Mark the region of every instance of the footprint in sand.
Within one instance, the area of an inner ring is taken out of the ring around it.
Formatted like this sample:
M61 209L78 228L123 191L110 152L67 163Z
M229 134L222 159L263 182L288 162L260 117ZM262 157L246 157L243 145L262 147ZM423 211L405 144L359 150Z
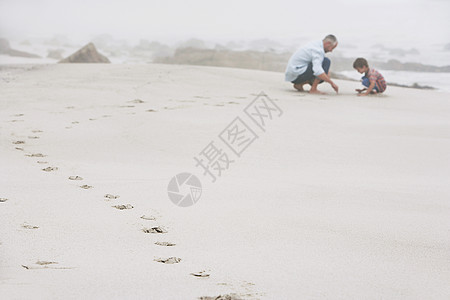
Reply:
M28 139L38 139L41 137L37 136L28 136Z
M157 219L153 216L148 216L144 215L140 217L141 219L148 220L155 220Z
M153 109L150 109L146 110L146 112L157 112L157 111Z
M25 141L18 140L20 141L15 141L11 143L18 145L19 144L25 144Z
M71 180L83 180L83 178L79 176L69 176L68 179Z
M36 153L34 154L27 154L24 156L33 157L39 157L41 158L47 156L40 153Z
M2 203L8 201L8 199L6 198L0 198L0 203Z
M81 185L83 186L79 186L84 189L89 189L93 188L93 186L87 185Z
M34 264L38 266L28 265L22 265L23 268L28 269L72 269L72 267L65 267L53 266L58 264L58 262L48 261L38 261Z
M58 169L57 167L56 167L48 167L41 170L48 172L59 170Z
M125 108L132 108L136 106L133 105L122 105L118 107Z
M77 121L74 121L70 123L74 124L79 124L79 122Z
M20 225L24 228L27 229L38 229L39 227L37 226L24 223L25 224Z
M15 149L20 151L24 151L24 148L20 147L15 147Z
M41 265L47 265L54 264L58 264L58 262L41 261L37 261L36 264Z
M113 207L120 210L131 209L133 208L133 206L129 204L125 204L127 205L116 205L111 207Z
M175 243L165 242L155 242L154 244L161 246L173 246L177 245Z
M202 271L190 273L190 275L192 275L196 277L209 277L210 275L209 273L204 270L202 270Z
M40 130L32 130L32 133L41 133L44 131Z
M153 260L159 262L166 264L172 264L179 263L181 260L181 258L174 257L171 257L167 258L157 258Z
M16 114L12 116L19 117L24 116L24 114L20 113L21 114Z
M68 106L68 107L65 108L67 109L74 109L76 107L72 106Z
M142 231L145 233L167 233L167 229L166 231L164 228L157 226L156 227L148 228L144 228Z
M37 161L38 164L48 164L48 162L46 161Z
M138 99L134 99L136 100L128 101L128 103L134 103L138 104L145 103L145 101Z
M119 195L105 194L104 197L105 198L109 200L114 200L120 198L120 197Z
M226 295L212 296L213 297L207 296L203 296L198 299L201 300L242 300L242 298L235 294L224 294Z

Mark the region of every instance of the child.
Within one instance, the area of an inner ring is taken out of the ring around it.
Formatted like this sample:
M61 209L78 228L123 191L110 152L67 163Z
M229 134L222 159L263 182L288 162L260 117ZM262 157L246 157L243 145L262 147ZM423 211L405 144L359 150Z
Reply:
M363 58L357 58L353 64L353 67L360 73L366 73L362 78L362 84L368 88L360 89L356 89L358 96L365 96L369 94L373 94L380 93L384 92L386 88L386 83L384 77L376 70L372 68L369 68L367 60Z

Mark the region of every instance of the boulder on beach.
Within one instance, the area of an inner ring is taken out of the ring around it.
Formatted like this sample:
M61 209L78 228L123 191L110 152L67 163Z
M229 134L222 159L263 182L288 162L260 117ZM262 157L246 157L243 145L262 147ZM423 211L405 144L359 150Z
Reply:
M50 58L59 60L63 59L62 53L65 51L61 49L51 50L49 48L47 57Z
M0 54L5 54L11 56L21 57L32 58L41 58L41 56L34 54L21 51L13 49L10 46L10 44L8 40L3 38L0 38Z
M0 38L0 53L2 54L6 53L11 49L10 46L9 41L3 38Z
M68 57L58 62L61 63L110 63L109 59L98 52L94 44L90 43L85 46Z

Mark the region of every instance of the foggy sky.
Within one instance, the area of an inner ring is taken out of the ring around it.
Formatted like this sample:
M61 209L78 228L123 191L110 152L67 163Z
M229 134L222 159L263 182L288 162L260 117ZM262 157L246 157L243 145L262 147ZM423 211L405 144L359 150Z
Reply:
M369 1L357 0L291 1L281 0L277 1L235 0L220 1L208 0L173 0L169 1L149 0L77 0L0 0L0 37L12 38L51 37L57 34L63 34L74 40L79 40L106 33L114 37L133 41L143 38L153 40L170 40L194 38L208 39L217 41L238 39L245 40L264 38L279 40L287 40L299 37L320 38L329 33L337 34L339 41L353 42L368 41L389 44L405 44L426 43L443 44L450 43L450 1L442 0L383 0Z

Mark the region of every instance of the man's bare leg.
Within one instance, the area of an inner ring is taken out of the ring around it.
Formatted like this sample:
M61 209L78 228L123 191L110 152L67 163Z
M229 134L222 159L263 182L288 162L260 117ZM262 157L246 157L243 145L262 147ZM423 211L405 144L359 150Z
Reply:
M297 83L293 85L295 89L301 92L304 92L303 86L307 83Z
M314 94L327 94L323 92L322 92L317 89L317 87L321 79L317 78L315 78L312 85L310 90L309 93Z

